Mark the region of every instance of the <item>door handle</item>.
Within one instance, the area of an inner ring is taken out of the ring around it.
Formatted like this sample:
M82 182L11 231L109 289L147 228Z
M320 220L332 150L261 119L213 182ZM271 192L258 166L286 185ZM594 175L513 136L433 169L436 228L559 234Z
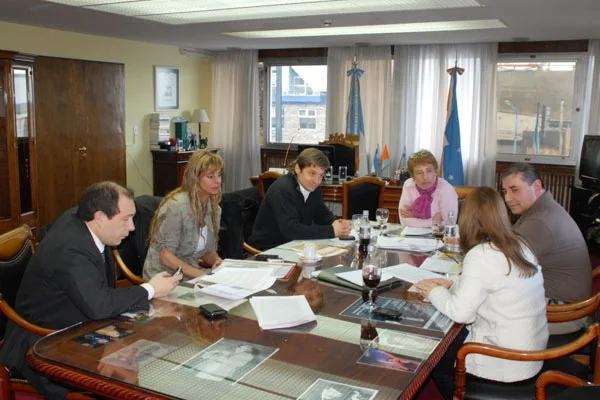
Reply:
M78 147L78 151L83 152L87 151L87 150L86 146L84 146L79 148Z

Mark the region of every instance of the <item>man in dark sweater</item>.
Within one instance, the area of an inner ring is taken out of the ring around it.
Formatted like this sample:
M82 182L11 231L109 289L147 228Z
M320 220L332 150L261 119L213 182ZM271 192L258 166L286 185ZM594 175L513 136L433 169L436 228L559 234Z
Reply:
M320 186L326 169L330 166L329 161L320 150L313 148L307 148L299 155L290 168L290 172L274 182L269 188L260 206L249 242L253 246L263 251L293 240L333 238L351 233L351 223L347 220L336 220L334 216L324 203Z
M568 303L580 301L590 297L592 284L591 267L587 246L582 234L575 222L561 205L554 200L551 194L545 190L539 174L531 164L517 163L512 165L504 173L502 179L502 189L506 203L513 213L521 216L512 228L524 237L531 245L541 267L544 280L545 294L548 301L556 303ZM549 324L550 334L563 334L577 331L586 326L587 318L569 322Z

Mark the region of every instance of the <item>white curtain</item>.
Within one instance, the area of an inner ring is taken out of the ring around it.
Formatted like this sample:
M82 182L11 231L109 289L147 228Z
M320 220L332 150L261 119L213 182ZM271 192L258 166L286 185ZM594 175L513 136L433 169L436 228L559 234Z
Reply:
M346 128L346 118L350 89L350 79L347 75L347 71L351 69L355 55L358 63L358 68L365 71L360 80L360 86L365 132L365 141L361 140L360 151L361 155L360 166L360 174L366 174L367 170L365 155L371 155L371 160L378 143L382 149L385 144L389 144L391 113L391 103L393 86L392 81L392 59L390 46L379 46L375 47L362 47L328 48L327 59L327 92L327 123L326 133L344 133Z
M597 39L589 41L588 56L588 72L586 100L584 103L589 105L587 109L583 129L583 134L595 135L600 135L600 40ZM581 143L574 145L575 148L581 148ZM583 139L583 135L581 137L581 142Z
M494 186L496 145L495 130L495 65L497 53L497 43L483 44L427 45L394 46L394 84L395 82L392 128L392 165L398 165L404 148L407 155L422 148L429 149L440 161L443 148L443 138L447 115L446 111L450 77L446 70L457 62L458 67L464 68L464 73L458 77L457 88L458 111L461 131L461 146L465 176L465 185L485 185Z
M212 90L213 95L211 123L213 127L212 143L210 147L219 147L225 162L225 167L223 177L223 192L225 193L251 186L249 178L260 174L260 164L258 74L257 51L233 51L216 53L212 68L213 81Z

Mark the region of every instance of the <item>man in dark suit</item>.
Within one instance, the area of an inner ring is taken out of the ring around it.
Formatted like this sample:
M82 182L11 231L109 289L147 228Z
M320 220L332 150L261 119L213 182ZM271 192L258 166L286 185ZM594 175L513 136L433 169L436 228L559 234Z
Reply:
M65 213L55 222L29 262L17 295L15 307L17 312L28 321L46 328L61 329L83 321L104 319L116 316L124 312L149 308L149 299L166 296L178 283L182 276L171 276L167 273L156 274L149 282L139 286L115 289L114 268L109 246L117 246L134 228L132 219L135 213L134 196L131 190L113 182L100 182L89 187L82 195L76 213ZM9 321L0 357L0 361L21 373L47 399L63 399L69 390L51 383L46 377L38 375L27 366L25 359L26 352L40 337Z

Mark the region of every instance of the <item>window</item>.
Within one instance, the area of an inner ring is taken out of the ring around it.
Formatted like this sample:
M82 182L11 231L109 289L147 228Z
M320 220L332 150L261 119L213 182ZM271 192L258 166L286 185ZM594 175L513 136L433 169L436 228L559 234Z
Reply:
M298 109L298 125L299 129L316 129L316 109Z
M498 158L508 161L530 161L553 163L574 163L573 145L580 142L574 136L579 134L572 129L574 123L579 127L581 116L578 108L582 103L584 90L578 86L581 62L579 55L541 55L531 59L529 55L518 58L502 58L497 62L496 115L496 134Z
M270 65L266 74L270 81L264 84L269 94L268 105L264 108L268 113L265 120L270 122L267 139L267 143L289 143L293 138L294 143L316 144L326 139L325 126L326 122L327 84L327 65Z

